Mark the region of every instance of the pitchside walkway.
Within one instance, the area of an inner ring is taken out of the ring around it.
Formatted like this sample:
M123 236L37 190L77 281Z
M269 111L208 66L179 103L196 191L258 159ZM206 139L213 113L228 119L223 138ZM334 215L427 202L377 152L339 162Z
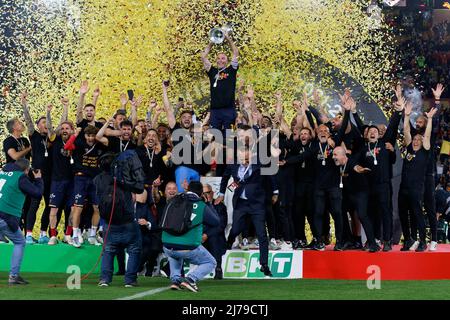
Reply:
M346 251L334 252L331 245L323 252L313 251L270 251L269 256L269 264L275 279L333 279L366 280L371 276L379 277L384 280L439 280L450 279L450 244L440 244L436 252L425 251L420 253L412 252L400 252L401 245L394 246L393 251L372 253L361 251ZM95 264L101 252L101 247L83 245L80 249L64 244L53 246L35 244L26 246L21 272L35 272L66 273L69 266L74 265L79 266L82 274L89 272ZM244 251L240 250L229 250L223 258L223 263L222 267L225 278L242 279L267 279L259 270L259 252L255 250ZM0 244L0 272L8 272L13 245L9 244ZM99 274L100 266L98 265L94 272Z

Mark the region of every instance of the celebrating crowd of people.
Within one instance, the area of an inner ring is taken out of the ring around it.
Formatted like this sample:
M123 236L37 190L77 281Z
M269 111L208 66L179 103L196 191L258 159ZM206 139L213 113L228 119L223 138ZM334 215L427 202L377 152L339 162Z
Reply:
M290 123L285 117L283 98L280 92L275 93L275 114L262 114L252 87L235 89L239 52L230 37L225 35L234 53L230 64L225 53L217 55L217 67L208 60L211 43L200 56L210 81L211 103L207 116L194 122L194 110L183 105L176 112L168 97L169 82L162 83L162 106L151 98L146 119L138 119L138 110L144 101L142 96L120 95L121 108L107 119L96 119L96 105L101 93L99 88L94 89L91 103L85 103L90 84L84 80L80 86L75 123L69 120L70 101L62 99L62 116L55 128L50 104L46 115L34 120L30 115L27 92L21 94L25 125L17 117L7 122L8 137L2 142L7 163L0 172L0 233L15 244L10 279L11 284L27 283L18 275L24 244L58 245L58 226L64 210L65 216L63 241L78 248L86 241L91 245L105 245L100 286L108 286L112 280L113 258L118 256L120 272L125 273L125 286L135 286L137 272L151 273L161 251L168 256L173 289L198 290L197 282L214 269L216 279L222 278L222 257L227 249L252 247L260 251L261 273L272 276L268 261L268 250L311 249L321 251L330 243L330 213L334 222L335 250L391 251L393 243L393 190L391 182L396 155L399 126L403 122L405 152L398 205L403 235L403 251L437 250L435 187L436 156L434 148L439 126L440 98L445 89L442 83L433 88L434 106L410 124L412 105L404 96L400 84L396 88L389 125L363 123L358 114L356 101L348 89L340 95L342 113L332 118L323 110L317 91L310 102L306 96L291 103L297 114ZM105 172L112 175L111 154L119 155L134 149L144 174L142 187L123 192L123 215L109 220L104 218L108 210L102 204L112 180L104 176ZM173 199L184 192L194 208L192 231L176 236L160 228L160 219ZM216 199L212 186L200 183L201 177L207 175L222 177ZM35 240L32 235L42 197L46 201L40 224L40 238ZM202 266L183 277L181 265L184 260ZM431 244L427 247L425 212L431 229ZM306 219L311 227L312 241L307 242ZM232 192L232 204L224 204L225 194ZM129 261L125 272L124 247L129 252ZM230 205L233 212L232 221L228 221L227 214ZM104 238L108 225L111 224L111 235ZM227 225L232 225L227 240L225 230ZM363 244L362 228L367 241Z

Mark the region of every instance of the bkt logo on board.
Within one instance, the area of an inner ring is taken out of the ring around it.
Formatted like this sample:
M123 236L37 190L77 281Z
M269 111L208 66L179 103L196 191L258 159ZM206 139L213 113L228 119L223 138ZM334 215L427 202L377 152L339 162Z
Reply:
M237 278L264 278L264 274L260 271L259 254L258 252L246 252L239 251L235 252L229 252L226 257L224 272L224 277ZM275 253L269 253L268 263L274 278L300 278L301 276L300 257L299 252L279 252ZM294 263L294 255L297 256L298 263Z

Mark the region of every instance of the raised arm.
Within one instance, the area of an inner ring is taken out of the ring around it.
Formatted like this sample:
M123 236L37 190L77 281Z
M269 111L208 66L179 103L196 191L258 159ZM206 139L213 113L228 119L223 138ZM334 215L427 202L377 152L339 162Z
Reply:
M20 96L23 113L28 131L29 136L30 136L34 133L35 129L32 117L31 117L28 106L28 102L27 99L28 95L26 91L23 91Z
M151 103L151 106L154 110L153 116L151 120L151 127L156 129L156 128L158 125L158 123L160 115L163 111L162 107L161 107L154 101L155 102Z
M92 104L95 106L97 106L97 102L100 94L101 92L99 87L97 85L96 89L94 89L93 93L93 97Z
M173 108L170 103L167 92L168 85L167 87L163 82L162 88L163 90L163 105L166 113L169 126L172 130L175 127L176 123L176 121L174 113Z
M131 121L133 125L133 127L137 125L138 119L137 110L138 108L141 104L143 100L143 96L141 95L139 95L137 99L133 99L131 102Z
M51 104L47 106L46 119L47 122L48 134L47 133L48 138L52 141L55 135L55 131L53 127L51 116L51 112L53 108L53 107Z
M440 100L441 95L445 89L445 87L441 84L437 84L437 85L436 89L432 89L433 94L435 99L435 108L437 109L436 113L433 118L433 127L431 135L431 143L436 140L436 137L439 132L440 122L440 114L442 109L441 105Z
M239 51L237 47L233 41L232 40L228 33L225 33L225 38L228 42L232 50L233 57L232 59L232 63L237 63L238 61Z
M433 124L432 125L433 120L433 116L436 114L437 110L436 108L432 108L427 114L426 112L427 120L427 126L425 132L425 134L423 140L423 146L425 150L430 150L431 146L431 136Z
M208 59L207 57L212 47L212 43L210 42L205 49L201 54L201 59L203 63L204 67L204 68L208 73L211 68L212 64L211 63Z
M404 121L404 140L405 146L408 146L412 141L410 127L410 117L412 110L413 105L412 104L411 102L408 102L405 107L405 117L403 123Z
M85 97L87 92L89 91L89 87L88 82L87 80L83 80L79 90L79 100L77 106L76 116L76 120L77 124L81 122L83 119L83 109L85 102Z
M108 146L109 142L107 138L105 136L106 131L109 125L114 122L114 117L112 117L107 121L105 123L96 135L96 140L100 142L106 146Z

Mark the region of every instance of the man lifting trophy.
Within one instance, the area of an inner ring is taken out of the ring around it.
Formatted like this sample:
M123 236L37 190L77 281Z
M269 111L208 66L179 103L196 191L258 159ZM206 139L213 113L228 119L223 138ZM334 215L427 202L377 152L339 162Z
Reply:
M210 127L215 128L224 132L234 124L236 116L235 103L235 97L236 81L238 66L238 49L231 39L230 34L232 29L228 24L220 28L214 28L209 32L210 42L201 55L202 60L210 81L210 94L211 98L210 107ZM213 43L218 44L222 43L226 39L232 49L233 57L229 66L227 54L220 52L217 56L217 67L213 66L207 57L212 47Z

